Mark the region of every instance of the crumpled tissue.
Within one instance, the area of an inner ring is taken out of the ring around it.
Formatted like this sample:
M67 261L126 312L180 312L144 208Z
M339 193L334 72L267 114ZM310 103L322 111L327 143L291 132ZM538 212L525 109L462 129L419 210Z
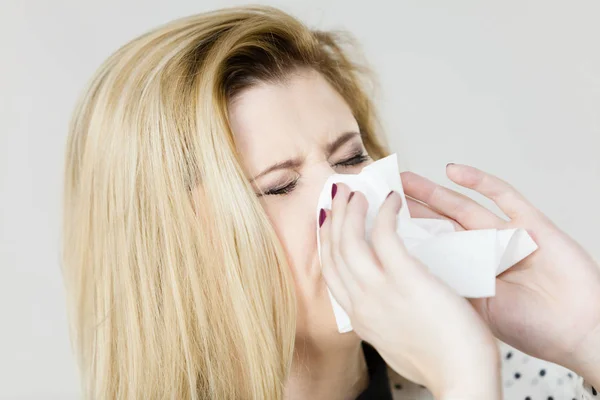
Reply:
M396 153L366 166L359 174L334 174L328 178L319 197L316 215L317 221L321 208L331 209L331 188L334 183L344 183L354 191L360 191L367 198L369 205L366 217L366 238L370 241L370 234L375 217L380 207L391 190L398 192L402 196L403 205L398 215L398 233L403 240L408 252L424 263L431 272L451 287L461 296L471 298L491 297L495 295L495 280L497 276L535 251L538 247L525 229L491 229L456 231L449 221L439 219L421 218L411 218L398 169ZM339 333L352 331L352 326L349 317L332 295L328 289ZM318 223L317 234L319 258L321 255Z

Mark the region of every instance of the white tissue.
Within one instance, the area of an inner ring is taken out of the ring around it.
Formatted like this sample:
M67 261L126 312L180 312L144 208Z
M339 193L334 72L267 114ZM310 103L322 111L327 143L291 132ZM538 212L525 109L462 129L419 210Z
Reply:
M354 191L359 191L366 196L369 204L366 223L366 237L370 241L370 234L374 219L381 205L391 190L398 192L402 197L403 205L398 216L398 233L402 238L408 251L424 263L432 272L456 291L460 296L472 298L490 297L495 295L495 277L535 251L537 246L525 229L511 229L499 230L495 229L471 230L456 232L450 222L438 219L411 218L403 190L397 163L396 153L366 166L359 174L333 174L326 182L320 195L316 212L317 220L321 208L331 209L331 188L334 183L344 183ZM348 316L329 291L330 298L339 332L343 333L353 330ZM319 227L317 228L318 250L320 255Z

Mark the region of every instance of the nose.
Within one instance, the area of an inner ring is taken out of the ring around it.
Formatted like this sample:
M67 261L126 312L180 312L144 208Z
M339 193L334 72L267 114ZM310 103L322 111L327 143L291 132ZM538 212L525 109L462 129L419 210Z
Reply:
M314 167L314 171L311 171L310 177L307 176L306 182L307 186L306 191L307 199L306 203L311 205L307 210L312 218L318 210L316 210L319 198L324 188L326 181L333 175L338 172L327 162L324 162ZM327 193L326 195L331 195L331 193Z

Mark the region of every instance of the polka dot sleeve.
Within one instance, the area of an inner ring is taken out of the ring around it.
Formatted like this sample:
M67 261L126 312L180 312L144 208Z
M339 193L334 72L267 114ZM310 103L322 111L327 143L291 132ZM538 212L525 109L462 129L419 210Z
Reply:
M562 367L527 355L503 343L499 342L502 359L502 380L504 400L600 400L600 395L596 389L584 382L582 378ZM424 387L417 385L390 371L390 381L394 400L433 400L431 393Z
M579 377L570 371L560 366L527 355L503 343L499 343L502 356L502 374L504 394L504 399L543 400L579 400L578 393L582 388Z
M593 400L600 399L600 396L596 388L592 386L583 380L580 376L578 379L579 383L578 387L577 396L573 399L580 400Z

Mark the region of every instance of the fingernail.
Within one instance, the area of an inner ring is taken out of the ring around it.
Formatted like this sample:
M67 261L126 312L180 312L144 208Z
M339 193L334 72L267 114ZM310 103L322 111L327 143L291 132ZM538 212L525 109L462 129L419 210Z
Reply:
M337 185L334 183L332 186L331 192L331 196L332 200L333 200L337 192Z
M455 163L448 163L446 166L446 168L451 165L455 165Z
M355 191L351 192L348 198L348 202L351 200L355 192L353 192Z
M393 190L391 191L390 191L386 197L386 199L391 196L394 192Z
M321 227L324 222L326 218L326 213L324 209L322 208L321 208L319 216L319 227Z

